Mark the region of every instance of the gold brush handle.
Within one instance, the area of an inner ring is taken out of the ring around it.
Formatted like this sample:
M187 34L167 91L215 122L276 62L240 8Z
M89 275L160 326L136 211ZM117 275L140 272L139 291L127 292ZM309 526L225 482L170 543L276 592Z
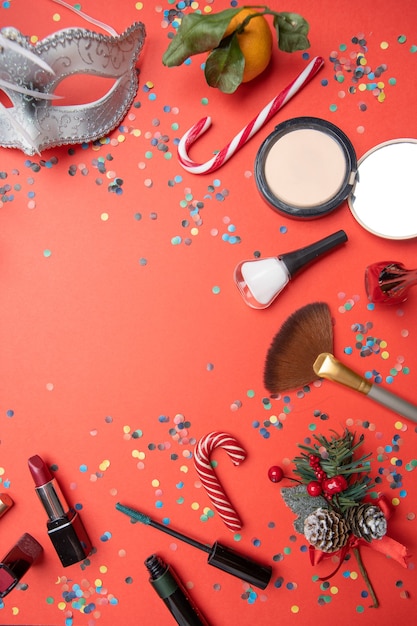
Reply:
M340 362L331 353L321 353L317 358L313 365L313 369L317 376L321 378L325 378L334 382L337 382L366 395L371 391L372 384L364 378Z
M316 375L341 384L364 394L375 401L401 415L417 423L417 406L414 405L383 388L373 384L340 362L331 353L321 353L317 358L313 365L313 369Z

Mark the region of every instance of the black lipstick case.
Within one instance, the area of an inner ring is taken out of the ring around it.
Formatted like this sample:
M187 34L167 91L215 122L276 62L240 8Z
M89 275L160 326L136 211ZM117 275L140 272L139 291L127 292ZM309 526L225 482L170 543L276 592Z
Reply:
M74 509L70 509L66 516L47 522L48 534L63 566L66 567L83 560L91 553L92 545L85 528L79 515Z

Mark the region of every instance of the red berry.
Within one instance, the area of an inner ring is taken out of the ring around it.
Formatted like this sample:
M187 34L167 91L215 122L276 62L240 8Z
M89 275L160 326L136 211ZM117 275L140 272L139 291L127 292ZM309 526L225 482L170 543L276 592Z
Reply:
M312 454L310 455L309 456L309 462L311 467L318 466L320 463L320 458L317 456Z
M282 468L279 466L272 466L268 471L268 476L271 481L272 482L277 483L281 481L284 477L284 473Z
M315 470L316 477L318 481L322 481L327 477L324 471L322 470L317 470L316 472Z
M343 475L338 475L333 477L324 479L322 485L325 493L331 495L337 494L345 490L348 485L346 480Z
M307 485L306 489L308 494L313 497L316 497L322 494L322 484L317 481L310 481Z

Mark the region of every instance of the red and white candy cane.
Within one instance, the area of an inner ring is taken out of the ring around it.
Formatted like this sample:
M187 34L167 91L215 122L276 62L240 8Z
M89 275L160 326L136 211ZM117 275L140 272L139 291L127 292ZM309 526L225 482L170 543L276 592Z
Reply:
M227 526L232 531L236 531L242 529L242 523L236 511L232 505L218 479L211 463L211 454L214 449L220 447L224 449L231 459L234 465L239 465L246 457L246 451L238 442L234 437L227 433L218 431L214 431L202 437L196 444L194 455L194 464L199 477L219 515Z
M301 89L314 77L324 64L323 57L315 57L297 77L267 105L261 111L254 119L250 122L221 150L212 158L206 162L199 164L192 160L188 154L189 148L200 136L206 132L211 125L211 117L207 116L201 119L196 123L183 135L178 144L177 152L179 161L183 168L191 173L198 174L210 173L221 167L234 154L265 124Z

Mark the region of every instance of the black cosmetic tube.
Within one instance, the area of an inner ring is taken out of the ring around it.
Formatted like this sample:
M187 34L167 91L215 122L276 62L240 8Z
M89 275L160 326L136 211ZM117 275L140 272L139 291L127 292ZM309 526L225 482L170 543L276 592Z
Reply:
M173 572L172 568L168 565L158 555L152 555L146 559L145 564L150 574L149 582L164 602L179 626L210 626L205 618L193 604L188 594L178 576Z

